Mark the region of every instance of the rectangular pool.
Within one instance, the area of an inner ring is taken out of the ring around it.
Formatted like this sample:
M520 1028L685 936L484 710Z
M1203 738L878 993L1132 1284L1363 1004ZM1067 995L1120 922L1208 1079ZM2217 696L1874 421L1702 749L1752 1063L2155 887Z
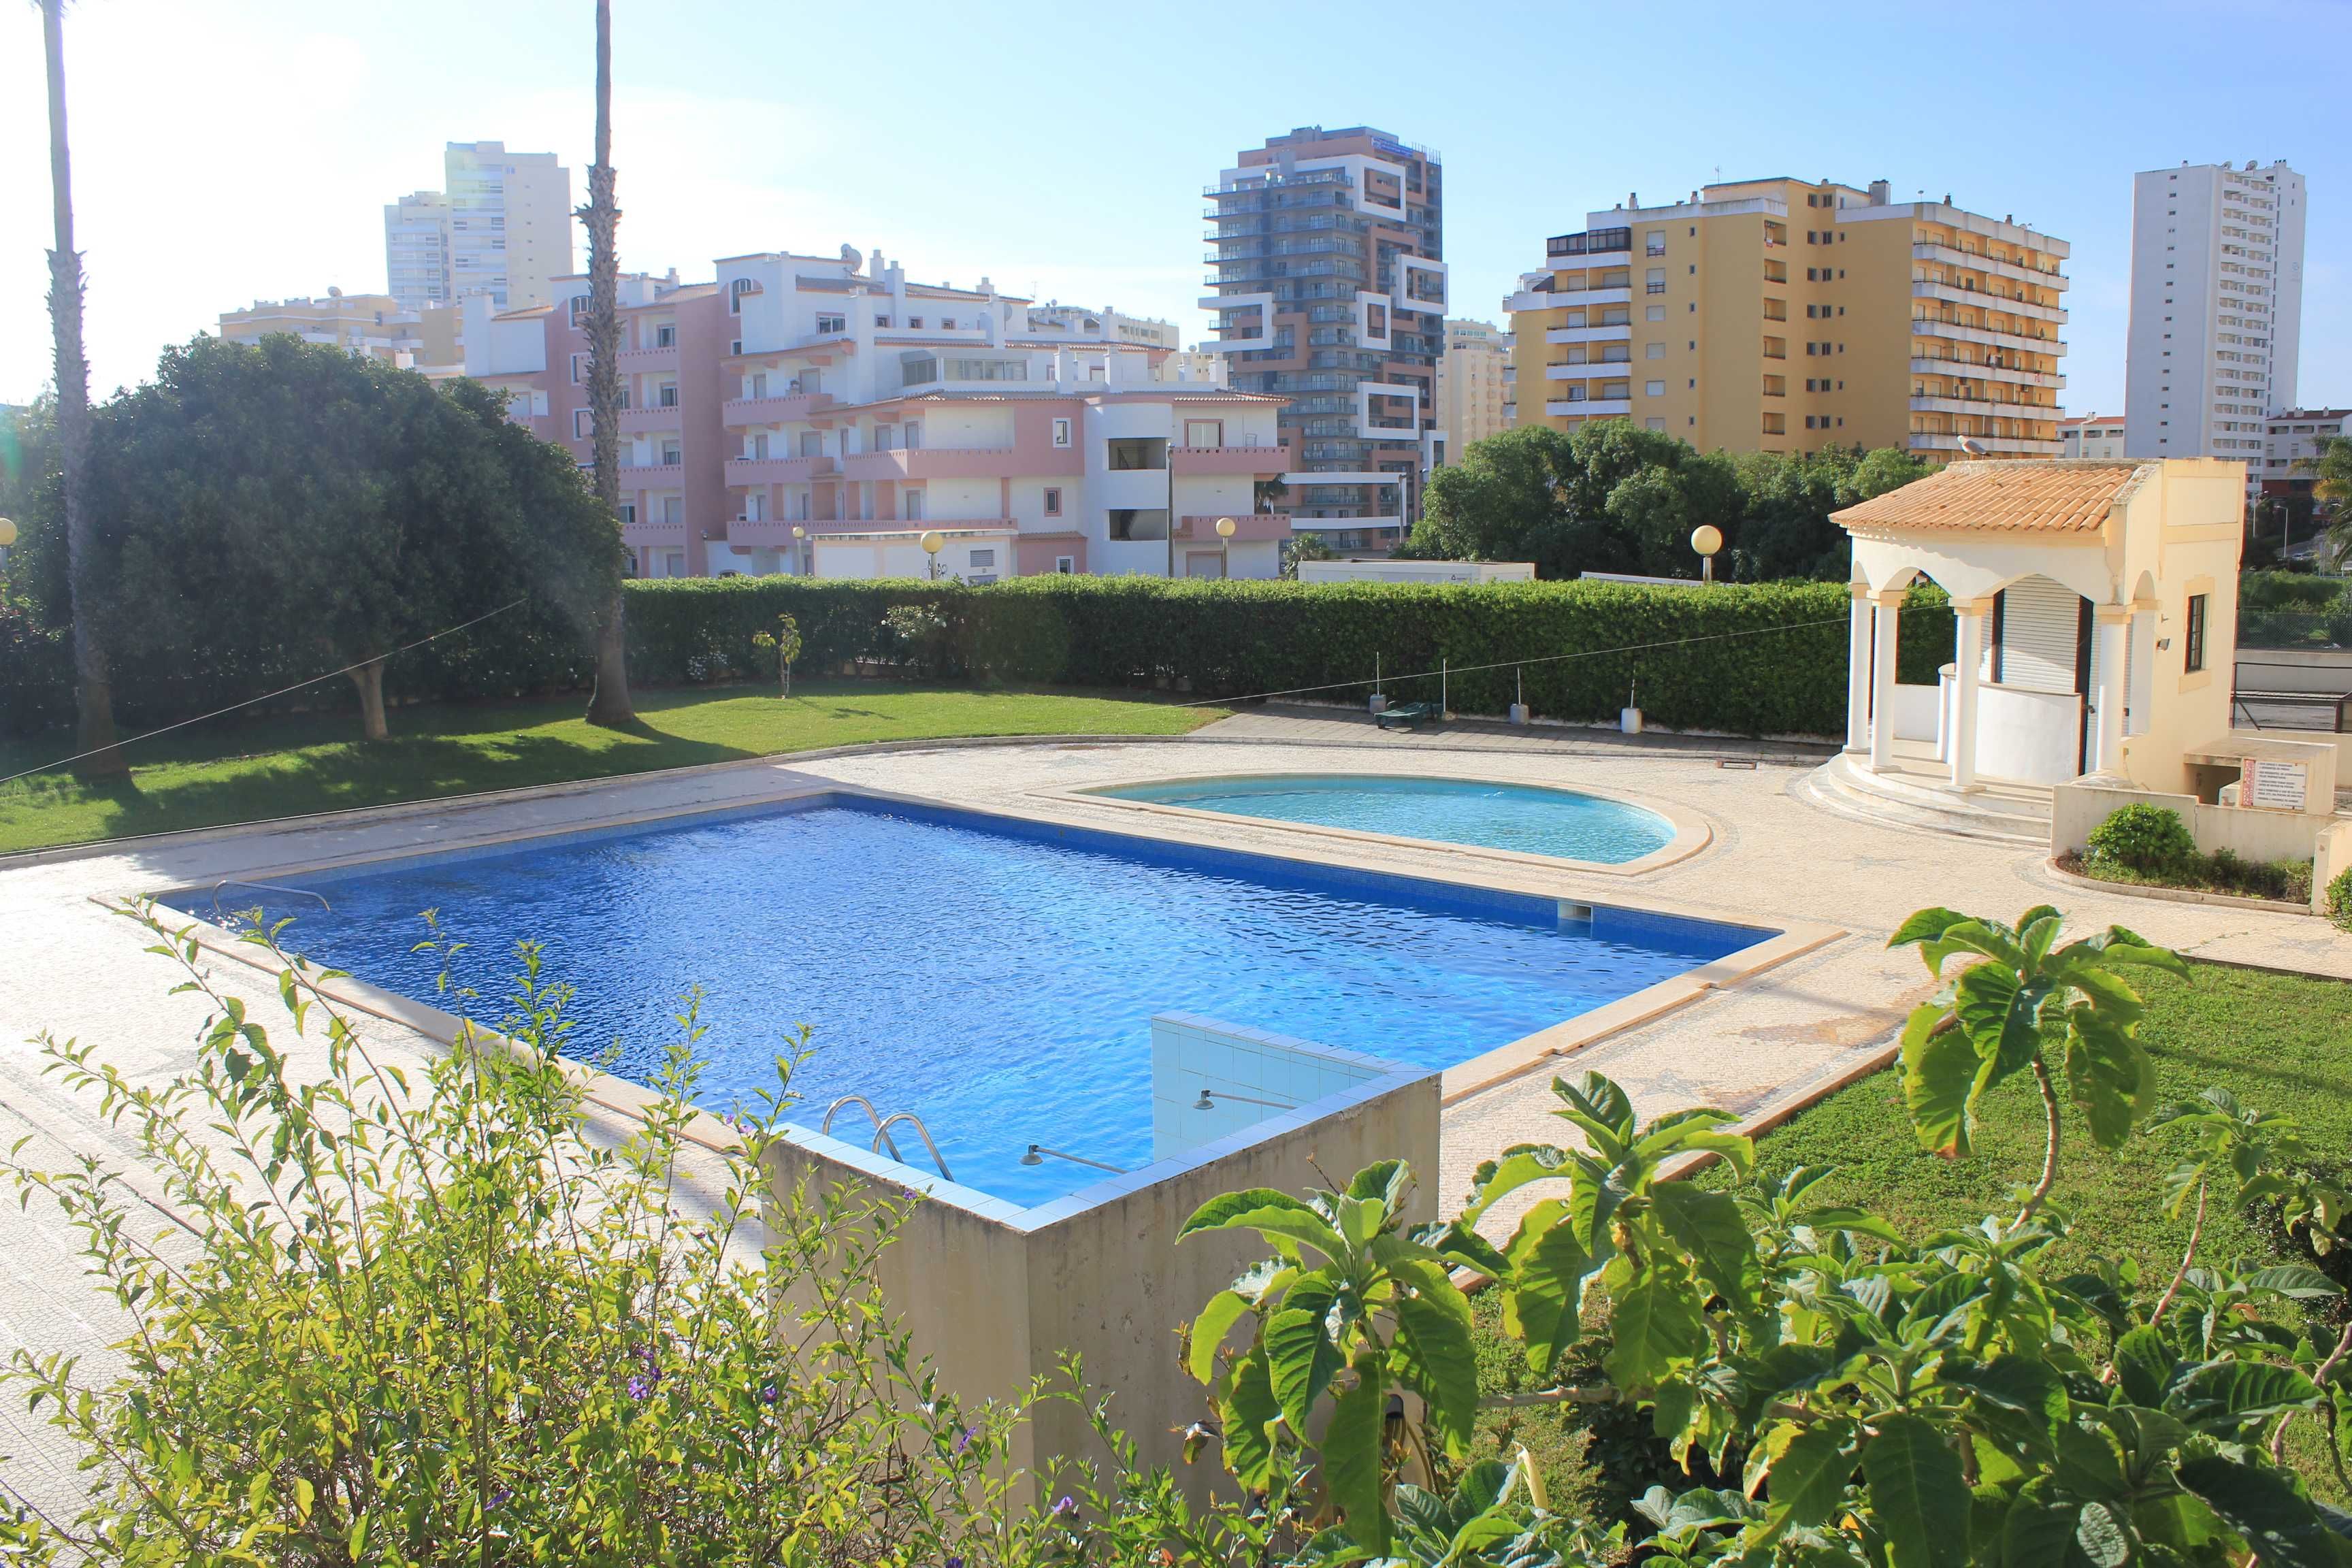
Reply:
M1179 1010L1434 1070L1459 1063L1769 937L1767 930L1601 908L1576 920L1553 900L840 793L733 813L296 876L333 909L231 887L223 902L296 918L287 945L391 991L431 1001L440 959L413 952L430 908L448 938L471 943L459 978L483 994L475 1014L494 1023L519 941L543 944L549 973L575 986L573 1058L618 1047L614 1071L643 1082L658 1066L683 995L699 986L708 1063L698 1099L713 1110L750 1104L798 1023L812 1025L816 1054L796 1077L797 1121L812 1127L845 1093L921 1116L959 1182L1026 1207L1073 1192L1102 1173L1067 1163L1019 1163L1033 1142L1129 1170L1150 1163L1150 1018ZM845 1113L835 1134L865 1142L871 1124ZM210 917L209 891L170 901ZM898 1139L909 1161L928 1168L918 1140Z

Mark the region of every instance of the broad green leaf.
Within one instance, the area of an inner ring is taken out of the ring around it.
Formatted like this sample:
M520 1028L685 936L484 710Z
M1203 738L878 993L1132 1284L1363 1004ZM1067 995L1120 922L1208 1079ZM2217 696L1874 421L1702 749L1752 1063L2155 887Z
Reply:
M2098 953L2104 963L2111 965L2132 964L2158 967L2185 977L2190 973L2188 963L2178 953L2151 942L2121 926L2110 926L2107 931L2070 947L2080 947Z
M1276 1447L1267 1429L1281 1413L1272 1390L1267 1364L1262 1353L1254 1353L1234 1367L1225 1395L1218 1404L1223 1457L1226 1467L1244 1487L1258 1490L1267 1485Z
M2062 1568L2068 1561L2080 1510L2073 1505L2056 1505L2041 1500L2038 1487L2021 1494L2011 1505L2003 1525L2000 1568Z
M1792 1224L1820 1231L1836 1231L1864 1235L1899 1246L1906 1245L1906 1239L1892 1223L1883 1217L1856 1207L1842 1205L1832 1205L1799 1211L1792 1218Z
M2032 1008L2038 998L2032 990L2021 984L2015 973L1994 963L1974 965L1961 974L1956 985L1954 1011L1981 1061L1992 1064L1991 1074L1979 1076L1986 1089L2029 1066L2040 1053L2041 1040Z
M2132 1555L2133 1544L2128 1528L2111 1504L2091 1500L2081 1507L2073 1537L2077 1547L2093 1568L2122 1568Z
M1326 1488L1335 1507L1342 1513L1345 1531L1357 1544L1376 1554L1387 1552L1390 1540L1389 1519L1383 1504L1381 1447L1387 1396L1375 1363L1368 1360L1357 1363L1354 1385L1339 1394L1324 1436L1320 1458Z
M1551 1087L1565 1107L1556 1113L1583 1128L1612 1163L1622 1159L1636 1130L1636 1116L1630 1100L1619 1085L1599 1073L1587 1072L1573 1086L1556 1077Z
M1862 1458L1874 1513L1886 1541L1890 1568L1966 1568L1969 1550L1969 1497L1959 1453L1929 1421L1899 1412L1878 1420L1877 1434L1864 1446Z
M1216 1229L1254 1227L1256 1221L1240 1216L1286 1209L1312 1216L1313 1211L1301 1200L1286 1192L1257 1187L1223 1194L1202 1205L1180 1229L1177 1239L1181 1240L1198 1232Z
M1945 1381L1965 1389L1992 1405L2031 1417L2045 1435L2068 1417L2069 1405L2063 1384L2055 1371L2046 1363L2022 1355L2001 1355L1986 1363L1971 1364L1947 1362L1942 1374Z
M1346 1196L1358 1199L1379 1199L1388 1214L1396 1214L1412 1182L1411 1166L1402 1160L1391 1159L1377 1162L1358 1171L1350 1181Z
M2296 1300L2315 1300L2343 1294L2343 1289L2335 1280L2318 1269L2301 1264L2269 1265L2244 1275L2243 1283L2250 1291L2273 1293Z
M1753 1308L1761 1277L1754 1243L1737 1202L1727 1194L1703 1189L1687 1183L1671 1182L1652 1186L1647 1198L1668 1233L1683 1248L1703 1279L1743 1313Z
M1412 1287L1409 1293L1400 1295L1391 1306L1397 1321L1396 1348L1406 1355L1409 1381L1428 1405L1431 1424L1444 1438L1449 1455L1457 1459L1466 1451L1475 1426L1478 1402L1477 1370L1470 1304L1450 1282L1442 1268L1422 1266L1411 1271L1399 1268L1395 1272Z
M1553 1226L1532 1234L1516 1252L1503 1299L1506 1331L1524 1342L1528 1367L1540 1376L1549 1377L1564 1350L1580 1337L1580 1304L1585 1278L1592 1264L1567 1226Z
M2027 961L2024 966L2030 971L2038 966L2050 951L2063 924L2063 913L2053 906L2040 905L2026 910L2017 922L2020 942Z
M1614 1344L1605 1363L1610 1377L1621 1389L1630 1391L1653 1385L1678 1368L1692 1362L1705 1347L1706 1331L1701 1301L1686 1279L1652 1267L1616 1302L1612 1325Z
M1325 1271L1305 1273L1292 1287L1279 1310L1268 1319L1264 1335L1265 1352L1274 1394L1293 1433L1307 1433L1312 1408L1345 1360L1338 1344L1332 1340L1327 1323L1339 1282Z
M2339 1568L2346 1560L2342 1539L2330 1531L2322 1516L2283 1474L2257 1462L2242 1462L2219 1453L2185 1458L2178 1465L2178 1479L2242 1536L2264 1564L2286 1568Z
M1789 1524L1810 1528L1823 1523L1841 1504L1856 1463L1847 1447L1854 1434L1851 1422L1834 1420L1800 1428L1787 1423L1768 1436L1769 1464L1764 1479L1768 1490L1769 1535L1776 1535Z
M1465 1268L1498 1282L1508 1279L1512 1266L1505 1254L1468 1224L1457 1220L1442 1227L1432 1226L1420 1233L1425 1245L1454 1267Z
M2097 1498L2119 1498L2125 1495L2127 1486L2116 1444L2103 1431L2090 1428L2077 1422L2062 1426L2056 1434L2054 1477L2067 1489L2081 1496Z
M1498 1162L1463 1216L1465 1223L1473 1223L1499 1199L1532 1182L1568 1178L1575 1167L1564 1152L1549 1148L1528 1148L1512 1152Z
M1997 922L1978 918L1950 927L1921 950L1932 971L1940 975L1943 961L1957 954L1969 952L1982 955L2013 976L2025 967L2025 953L2012 934Z
M2131 1404L2153 1408L2161 1406L2177 1368L2177 1360L2160 1332L2152 1326L2141 1325L2126 1332L2116 1342L2113 1360L2119 1385Z
M1216 1354L1232 1325L1248 1312L1251 1303L1237 1292L1228 1289L1213 1295L1185 1331L1186 1365L1193 1377L1205 1385L1213 1383L1216 1373Z
M2154 1064L2128 1029L2105 1018L2095 1010L2078 1005L2068 1011L2064 1057L2064 1073L2070 1098L2084 1115L2095 1142L2102 1147L2115 1148L2124 1141L2152 1096L2155 1086Z
M2290 1411L2314 1408L2322 1399L2321 1390L2306 1374L2294 1368L2277 1363L2230 1360L2200 1366L2179 1383L2167 1408L2195 1426L2225 1435L2245 1425Z
M1937 940L1949 928L1968 922L1970 918L1946 908L1935 907L1918 910L1907 917L1887 942L1888 949Z
M1900 1049L1906 1102L1922 1145L1929 1151L1954 1159L1970 1154L1970 1120L1979 1063L1975 1047L1962 1030L1955 1026L1937 1034L1937 1026L1944 1017L1944 1010L1930 1002L1915 1009L1906 1023Z

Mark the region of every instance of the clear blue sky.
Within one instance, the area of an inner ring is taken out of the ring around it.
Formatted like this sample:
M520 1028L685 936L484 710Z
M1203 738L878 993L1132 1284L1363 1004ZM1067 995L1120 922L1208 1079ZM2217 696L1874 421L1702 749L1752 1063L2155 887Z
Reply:
M1499 297L1541 257L1541 240L1634 191L1667 200L1715 178L1782 174L1891 184L2026 222L2073 242L2068 409L2121 409L2132 173L2188 161L2288 158L2311 182L2301 401L2352 400L2352 6L2342 0L2236 0L2236 4L1696 5L1585 9L1569 5L901 5L865 11L756 0L614 0L623 264L707 277L713 256L778 247L882 249L919 276L1173 317L1200 335L1203 187L1242 146L1297 125L1371 122L1443 153L1456 313L1499 320ZM480 138L564 154L582 195L591 136L589 0L78 0L68 16L79 216L91 279L89 336L98 392L145 376L156 352L254 299L383 287L381 205L438 180L443 142ZM37 15L26 5L0 5L0 401L29 398L49 375L44 299L48 199Z

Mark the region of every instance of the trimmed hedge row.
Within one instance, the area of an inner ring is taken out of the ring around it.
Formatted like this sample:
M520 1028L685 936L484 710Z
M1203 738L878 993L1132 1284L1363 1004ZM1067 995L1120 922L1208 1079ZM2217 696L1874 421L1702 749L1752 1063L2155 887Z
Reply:
M1660 725L1745 733L1842 733L1844 722L1849 594L1843 584L1804 582L1685 589L1578 582L1425 586L1041 576L976 588L915 582L817 582L788 577L633 584L628 628L633 679L666 684L769 674L773 664L751 640L787 612L800 624L803 673L885 666L932 677L1006 682L1174 689L1208 699L1287 691L1352 702L1367 694L1376 664L1399 700L1435 699L1443 662L1450 705L1460 713L1501 714L1518 691L1538 715L1605 721L1633 699ZM1952 620L1940 592L1919 590L1902 623L1902 679L1928 685L1952 651ZM905 605L929 607L928 626L894 628L886 613Z
M1173 690L1210 699L1281 692L1353 702L1367 695L1376 664L1398 700L1435 700L1441 662L1452 668L1445 694L1456 712L1500 715L1518 692L1539 716L1607 721L1632 699L1659 725L1742 733L1842 733L1844 715L1848 595L1843 584L1803 582L1684 589L1579 582L1427 586L1043 576L981 587L910 581L837 582L783 577L637 582L627 586L631 679L651 686L772 679L774 659L751 640L789 612L803 637L801 673L893 673L928 679ZM493 699L585 688L593 668L579 634L529 606L388 663L386 694L396 700ZM116 669L117 715L131 730L221 708L302 679L265 637L226 617L219 647L195 650L175 670ZM0 730L17 734L70 721L70 666L60 638L18 625L11 671L0 682ZM1901 679L1929 685L1952 650L1952 620L1940 592L1918 589L1902 623ZM339 679L307 688L270 705L274 709L349 707L351 684Z

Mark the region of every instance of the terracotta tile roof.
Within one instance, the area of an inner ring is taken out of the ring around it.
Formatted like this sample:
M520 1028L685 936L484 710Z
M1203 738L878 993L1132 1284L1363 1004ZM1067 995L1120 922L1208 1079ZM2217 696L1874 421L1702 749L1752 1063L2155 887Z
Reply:
M1832 515L1833 520L1852 532L1867 534L1956 529L2052 532L2095 532L2115 504L2125 498L2154 464L2083 460L2018 459L1957 462L1931 476Z

